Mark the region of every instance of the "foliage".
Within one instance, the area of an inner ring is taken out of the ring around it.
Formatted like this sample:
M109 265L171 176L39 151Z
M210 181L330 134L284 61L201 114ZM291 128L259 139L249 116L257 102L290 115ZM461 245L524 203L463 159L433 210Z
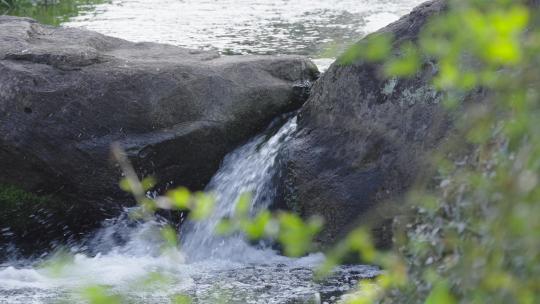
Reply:
M236 232L243 232L249 240L258 240L264 238L278 239L284 248L284 252L290 256L301 256L312 249L313 239L322 227L322 220L317 217L304 221L296 214L281 212L273 215L267 210L253 216L250 212L251 196L246 192L237 200L234 216L229 219L222 219L216 230L216 234L230 234ZM186 188L179 188L168 191L165 196L160 196L156 198L148 198L145 193L155 185L153 178L146 178L140 181L121 148L113 145L113 153L124 171L125 178L119 182L121 188L133 194L138 203L141 207L139 217L149 217L158 209L171 209L189 212L189 219L196 221L204 220L211 215L214 205L213 195L202 192L192 193ZM166 226L161 229L165 241L172 246L176 246L177 237L175 232L170 226Z
M26 0L0 0L0 5L5 7L12 8L20 5L24 2L30 2Z
M236 203L235 214L231 219L223 219L215 232L219 234L244 233L250 240L257 240L263 238L271 238L279 240L285 253L290 256L302 256L312 249L313 238L322 226L322 221L318 218L313 218L305 222L297 215L283 212L275 214L265 211L255 215L250 213L251 197L248 193L242 195ZM162 196L152 197L146 194L156 185L154 178L148 177L140 180L124 152L119 145L113 145L112 150L114 157L121 167L125 177L119 183L120 188L132 194L139 206L138 210L130 215L139 219L148 220L152 219L158 209L177 210L188 212L189 219L196 221L204 220L210 216L214 205L214 197L210 194L199 192L193 193L185 188L172 189ZM122 297L106 286L90 285L75 291L75 294L91 304L122 303ZM65 252L60 252L40 265L53 277L60 277L68 271L73 263L73 256ZM132 287L137 289L148 288L167 288L176 282L160 272L155 272L148 275ZM171 225L163 225L160 230L164 245L162 249L164 254L173 253L178 247L178 236L176 231ZM228 303L230 290L222 290L218 288L214 294L210 295L211 299L203 299L213 303ZM171 303L193 303L190 295L176 294L170 297Z
M37 195L26 191L12 185L0 184L0 227L3 229L8 228L15 233L22 233L31 229L35 229L35 227L30 227L35 223L31 220L35 220L45 209L50 210L65 210L66 206L63 202L52 196L48 195Z
M4 207L9 206L13 207L23 203L30 204L42 204L50 202L52 198L48 196L39 196L29 192L23 190L17 187L10 185L0 184L0 206Z
M350 303L386 302L391 303L537 303L540 292L540 212L538 178L540 162L540 134L538 130L538 116L540 108L538 90L540 34L536 27L538 21L537 8L524 1L471 1L450 1L448 10L433 20L424 28L417 44L403 44L399 54L386 60L383 69L387 76L406 77L415 73L421 60L428 58L439 63L439 71L432 84L447 95L445 105L457 111L467 110L456 123L456 139L434 159L438 169L431 182L436 188L425 185L411 195L410 203L415 211L410 221L402 224L406 232L396 243L396 252L386 255L387 259L366 259L378 262L387 270L374 285L360 287L360 291L349 298ZM378 39L370 38L364 45L375 44L378 49L386 49ZM364 258L373 256L370 246L358 250ZM464 100L458 96L471 96L475 101L456 107ZM402 281L404 266L407 270L408 280ZM371 60L359 51L358 59ZM340 251L355 250L350 244ZM480 88L487 93L478 94Z
M89 302L93 304L118 304L122 303L121 298L117 295L113 295L107 288L103 286L96 285L94 286L90 286L86 287L81 290L81 296Z
M108 2L111 0L0 0L0 13L17 16L21 16L30 17L35 19L42 23L58 26L63 22L67 21L71 18L76 16L83 12L91 10L94 5Z
M278 240L283 247L284 253L289 256L301 256L310 251L313 247L313 239L322 227L322 220L317 217L310 218L306 221L302 220L298 215L286 212L280 212L276 214L272 214L268 211L263 211L254 216L251 216L248 209L251 201L251 195L245 194L239 198L236 207L236 211L234 217L227 219L223 219L218 227L216 232L220 234L228 234L239 231L244 233L250 240L258 240L264 238L269 238Z

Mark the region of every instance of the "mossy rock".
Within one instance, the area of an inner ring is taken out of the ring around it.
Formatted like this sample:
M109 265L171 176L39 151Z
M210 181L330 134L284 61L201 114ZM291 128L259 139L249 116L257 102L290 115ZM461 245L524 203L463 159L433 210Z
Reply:
M40 254L43 250L47 251L53 247L55 243L69 239L73 235L72 230L77 226L66 216L74 208L63 200L51 195L40 195L28 192L16 186L12 185L0 184L0 257L8 254L3 251L10 247L16 247L18 252L24 255ZM6 246L10 244L14 246Z
M43 204L52 203L55 199L49 195L41 196L25 191L15 186L10 185L6 185L0 184L0 208L16 208L26 204Z

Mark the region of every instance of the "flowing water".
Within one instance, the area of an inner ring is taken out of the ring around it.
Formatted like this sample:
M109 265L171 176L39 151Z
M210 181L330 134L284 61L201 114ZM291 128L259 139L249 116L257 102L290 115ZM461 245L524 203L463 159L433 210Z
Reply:
M296 128L296 116L284 124L277 133L267 139L267 134L260 134L243 146L226 156L220 169L212 179L207 187L206 192L214 193L217 202L214 213L208 218L204 220L186 224L180 233L184 236L182 243L182 247L185 253L193 260L200 260L216 258L225 259L234 259L240 261L249 261L254 257L261 260L269 256L245 242L241 235L224 238L215 235L215 229L221 219L232 217L235 212L235 204L230 202L236 202L242 193L251 192L252 198L251 213L255 214L269 207L276 195L276 191L272 184L272 180L276 173L275 163L280 149L290 138Z
M281 149L296 131L296 122L293 116L279 127L274 126L229 154L207 188L217 199L215 211L206 221L185 223L180 230L180 249L166 249L159 231L166 221L158 217L148 221L137 221L129 217L130 209L117 218L106 221L102 228L81 245L70 248L70 254L61 259L43 264L40 260L29 261L12 259L0 265L0 303L79 303L81 288L92 285L106 286L112 292L125 296L130 303L170 303L171 296L187 295L197 303L299 303L337 302L341 294L354 287L358 280L375 276L379 272L376 267L358 265L337 268L332 276L321 281L314 280L314 269L325 258L321 253L295 259L284 257L264 244L250 244L240 235L219 238L212 233L220 218L232 216L239 195L245 191L253 192L252 213L269 208L276 194L273 183ZM63 17L63 26L83 27L130 40L163 42L194 48L217 50L224 54L302 54L315 58L323 70L327 66L340 48L406 13L422 0L153 0L82 1L75 1L77 10L70 10L70 17ZM84 3L94 3L85 8Z
M292 136L296 128L296 118L293 117L277 130L271 128L229 154L207 188L207 192L216 193L215 212L205 220L185 223L181 231L181 249L164 249L165 243L159 232L165 221L158 219L137 222L129 217L129 209L121 216L106 223L84 247L72 248L75 253L69 260L30 267L5 266L0 272L0 303L46 303L60 300L79 301L77 290L92 285L110 286L112 292L122 295L130 301L149 303L168 303L171 297L180 294L189 296L199 303L213 303L223 299L227 303L288 303L295 301L302 303L313 301L337 299L336 296L352 288L358 280L375 276L379 272L376 267L359 265L338 268L332 277L319 282L314 281L313 269L324 260L322 254L314 254L298 259L288 258L280 255L270 247L260 244L256 246L245 241L242 235L216 236L214 230L220 219L232 216L239 196L248 190L254 193L251 208L252 214L263 210L271 204L275 195L273 184L280 149Z
M340 52L353 42L399 18L425 0L61 0L58 6L38 6L24 7L10 13L30 16L51 24L85 28L132 41L149 41L165 43L191 48L216 50L224 54L297 54L309 56L324 70Z
M298 54L314 56L322 56L326 48L349 43L395 20L421 1L417 0L158 0L116 0L109 4L97 5L95 12L85 13L67 23L68 26L80 26L110 35L134 41L154 41L194 48L216 49L222 52L237 54L257 53Z

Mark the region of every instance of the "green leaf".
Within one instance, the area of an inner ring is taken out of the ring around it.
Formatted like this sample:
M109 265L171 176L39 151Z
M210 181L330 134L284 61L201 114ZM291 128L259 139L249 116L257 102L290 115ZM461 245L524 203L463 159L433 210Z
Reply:
M371 36L368 40L367 45L364 50L364 58L369 61L374 62L383 60L389 56L392 48L392 44L393 38L390 34L379 34Z
M174 295L172 299L172 304L189 304L193 303L193 302L190 296L181 294L177 294L179 295Z
M54 253L52 257L46 260L38 266L44 269L50 276L55 277L60 277L65 274L65 272L68 266L73 265L74 261L74 256L67 250L61 249Z
M496 39L493 39L489 45L485 49L485 56L488 61L497 64L515 64L520 62L522 58L522 54L519 41L513 39L500 37Z
M107 287L102 286L96 285L94 286L90 286L83 289L80 294L87 301L91 304L120 304L121 300L119 296L111 295Z
M212 213L214 205L214 201L213 197L207 194L199 192L195 194L194 203L189 214L190 219L198 221L205 219Z
M285 254L289 256L303 256L311 247L313 238L320 230L322 226L322 222L320 218L311 218L306 225L298 215L289 213L282 213L279 217L280 223L279 240L284 247Z
M262 238L265 234L266 228L268 224L271 220L271 214L267 211L263 211L256 216L255 219L244 226L244 231L251 240L257 240Z
M120 188L124 191L130 193L132 193L132 188L130 180L127 178L122 178L119 183Z
M437 283L436 284L430 293L425 302L425 304L453 304L457 303L457 302L453 296L451 295L449 286L447 282L445 281L441 281Z
M400 56L388 60L384 66L384 70L385 74L389 77L408 77L414 75L417 71L421 64L420 59L420 55L415 45L409 42L404 44L401 48L401 52Z
M376 251L373 245L373 243L369 234L365 229L357 229L348 235L347 241L351 249L356 250L360 255L363 261L370 262L374 261L376 255Z
M251 193L247 192L240 195L240 196L235 207L235 215L238 217L242 217L247 216L250 210L251 203L252 199Z
M374 34L367 37L363 40L347 49L342 56L338 59L338 63L342 65L349 65L357 62L361 60L365 60L369 62L378 62L387 58L391 51L393 38L390 34L383 33L381 34Z
M191 195L190 191L186 188L180 188L167 192L167 195L171 200L173 204L177 209L184 210L190 209L190 204L189 204L191 196Z
M171 226L167 225L163 227L160 230L162 238L165 240L166 244L167 247L176 248L178 244L178 240L176 231L175 231Z
M219 235L228 235L234 232L235 231L235 227L230 219L224 219L220 220L215 229L215 233Z
M157 183L156 179L155 178L150 176L151 177L146 177L142 180L141 184L143 188L144 191L147 191L153 188Z

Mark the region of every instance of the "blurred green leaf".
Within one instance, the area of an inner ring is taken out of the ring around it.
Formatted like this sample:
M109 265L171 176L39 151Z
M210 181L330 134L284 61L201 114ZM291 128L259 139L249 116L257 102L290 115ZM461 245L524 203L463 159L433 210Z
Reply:
M122 190L126 192L131 193L132 191L132 187L130 182L129 179L125 178L122 178L120 181L119 185Z
M239 198L236 204L235 209L235 213L237 217L242 217L247 216L250 210L251 203L252 199L251 193L242 193Z
M186 188L179 188L171 191L167 192L167 196L171 199L172 202L175 207L181 210L185 210L190 209L190 201L191 195L190 191Z
M229 219L222 219L222 221L221 219L216 227L215 232L215 233L219 235L228 235L232 233L236 230L235 227L235 226L231 220Z
M415 45L411 43L406 43L402 45L400 55L389 60L385 63L384 70L385 74L389 77L409 77L414 75L420 67L421 63L420 59L420 55Z
M300 256L305 254L311 247L313 237L319 232L322 227L322 220L319 218L312 218L305 224L301 218L298 215L289 213L281 213L279 217L280 225L279 237L278 238L281 243L284 247L285 254L289 256Z
M178 239L176 231L169 225L165 225L167 226L162 227L160 231L163 239L165 240L166 244L167 247L176 248L178 245Z
M256 216L252 221L247 223L244 226L244 231L250 239L255 240L260 239L264 237L267 225L270 223L272 217L270 211L263 211Z
M57 249L52 255L52 256L47 259L40 264L39 263L39 268L44 269L47 273L49 275L56 278L62 276L66 270L68 266L73 265L74 257L72 253L65 249Z
M370 234L364 229L355 229L347 238L348 244L351 249L357 251L360 255L361 259L369 263L374 261L376 255L376 251L373 245Z
M87 301L91 304L121 304L121 299L119 296L111 294L108 288L103 286L95 285L93 286L89 286L81 290L81 296Z
M196 192L193 201L193 205L189 214L190 219L197 221L203 220L210 216L213 211L214 203L214 199L211 195L200 192Z
M142 185L144 191L147 191L153 188L157 183L156 179L153 177L146 177L141 181L141 185Z
M346 50L345 53L338 58L338 63L342 65L348 65L353 64L361 60L365 60L369 62L379 62L386 58L391 53L393 37L390 34L384 33L382 34L374 34L367 37L359 43L355 44Z
M186 295L174 295L172 299L172 304L189 304L193 303L193 302L190 296Z
M431 292L425 302L425 304L453 304L457 303L453 296L451 295L449 287L447 282L445 281L441 281L437 283L436 284Z

